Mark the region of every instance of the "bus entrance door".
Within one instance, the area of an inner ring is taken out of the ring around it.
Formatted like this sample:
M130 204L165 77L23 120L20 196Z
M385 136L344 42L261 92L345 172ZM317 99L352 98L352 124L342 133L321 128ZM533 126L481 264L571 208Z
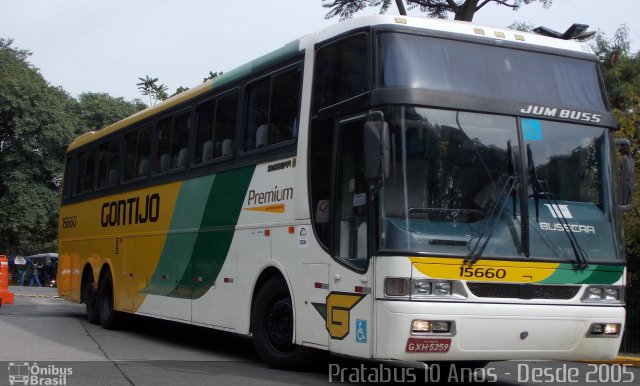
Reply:
M367 185L362 172L363 154L363 127L367 116L363 114L339 121L336 128L337 149L335 169L334 195L336 204L332 206L335 235L334 254L330 270L329 285L330 292L327 298L327 327L330 337L330 350L336 352L365 357L371 357L372 339L371 332L372 326L372 279L367 245L368 233L368 200Z

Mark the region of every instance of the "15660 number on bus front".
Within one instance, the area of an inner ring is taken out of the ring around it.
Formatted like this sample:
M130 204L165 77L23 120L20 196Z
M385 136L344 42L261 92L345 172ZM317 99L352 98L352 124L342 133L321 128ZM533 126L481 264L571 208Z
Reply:
M470 267L460 266L460 277L471 278L483 278L492 279L494 278L501 279L505 278L507 273L505 269L499 268L498 269L492 268L475 267Z
M63 217L62 222L62 227L65 228L75 228L77 224L77 216L72 216L68 217Z

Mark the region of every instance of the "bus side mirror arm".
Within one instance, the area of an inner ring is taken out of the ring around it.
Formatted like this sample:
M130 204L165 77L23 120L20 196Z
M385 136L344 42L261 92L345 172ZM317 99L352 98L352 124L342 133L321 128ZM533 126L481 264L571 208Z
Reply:
M363 155L364 159L363 168L363 173L366 180L378 180L382 178L387 178L390 172L390 160L389 129L388 124L383 118L382 113L377 112L371 114L368 120L364 123L363 132Z
M621 159L621 168L620 203L618 206L618 210L623 211L629 211L633 209L633 196L635 184L635 161L631 155L631 144L629 140L625 138L616 138L614 141L615 145L626 150L626 154L623 155Z

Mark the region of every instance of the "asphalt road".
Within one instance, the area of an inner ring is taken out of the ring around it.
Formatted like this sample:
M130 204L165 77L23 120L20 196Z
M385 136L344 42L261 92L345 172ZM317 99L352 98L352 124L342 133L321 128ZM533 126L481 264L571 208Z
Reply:
M495 362L474 373L464 370L453 371L440 367L425 369L424 364L396 365L332 356L314 368L301 371L286 371L270 369L259 360L250 339L212 330L145 318L131 318L124 330L108 331L86 321L83 305L72 304L57 298L55 289L19 287L10 287L16 293L15 304L0 306L0 385L19 384L70 385L304 385L395 383L399 381L410 384L439 384L530 385L601 385L640 384L640 369L628 367L565 362Z

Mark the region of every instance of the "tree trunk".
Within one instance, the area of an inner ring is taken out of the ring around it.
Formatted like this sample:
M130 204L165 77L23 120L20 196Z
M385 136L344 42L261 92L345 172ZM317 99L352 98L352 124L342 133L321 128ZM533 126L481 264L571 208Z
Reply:
M466 0L463 4L459 5L457 12L455 12L455 20L465 21L472 22L479 0Z
M400 15L407 15L406 9L402 1L403 0L395 0Z

